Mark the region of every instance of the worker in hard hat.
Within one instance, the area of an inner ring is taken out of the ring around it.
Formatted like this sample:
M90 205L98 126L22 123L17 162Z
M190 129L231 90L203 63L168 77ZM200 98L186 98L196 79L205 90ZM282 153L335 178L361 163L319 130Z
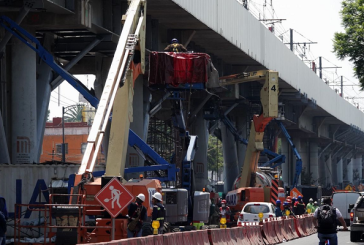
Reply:
M183 52L187 52L187 49L181 44L179 42L176 38L174 38L171 40L171 44L167 46L164 50L164 51L171 52L177 52L175 53Z
M314 213L315 209L314 210L313 198L311 198L310 197L309 202L306 207L306 213L311 214L309 213Z
M162 197L161 193L157 192L153 194L152 199L153 206L152 217L152 226L154 229L158 229L158 234L163 234L163 228L165 216L165 208L163 204L162 203Z
M133 237L141 237L142 235L142 223L147 220L147 208L142 205L145 200L145 195L141 193L136 197L136 202L130 204L128 208L128 213L127 218L128 216L127 232L127 236L128 238Z
M228 207L226 200L223 199L221 202L221 207L219 209L220 220L221 218L225 218L228 224L229 223L231 222L231 212L230 207Z
M303 199L301 195L299 195L296 202L294 204L294 213L297 215L301 215L305 213L305 202L304 204Z
M282 214L281 206L281 202L278 198L276 201L275 214L276 217L280 217L284 214Z
M313 212L314 214L315 210L320 206L318 206L318 202L316 200L313 205L314 210Z
M144 175L142 174L141 175L140 173L139 178L141 182L144 178Z
M285 201L283 204L283 209L284 207L283 214L283 215L288 217L292 215L292 216L296 217L292 211L291 206L291 204Z

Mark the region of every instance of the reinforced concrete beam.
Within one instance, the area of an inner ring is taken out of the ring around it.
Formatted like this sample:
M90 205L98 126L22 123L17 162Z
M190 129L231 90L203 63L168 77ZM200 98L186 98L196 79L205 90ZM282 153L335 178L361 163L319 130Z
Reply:
M91 50L96 46L102 41L104 37L98 37L86 47L75 57L66 65L63 68L67 71L69 70L79 61ZM61 76L59 76L51 82L51 90L53 90L57 87L62 83L63 79Z
M29 12L30 9L28 8L29 7L23 6L15 20L15 21L18 25L22 22L25 17ZM3 51L6 45L9 41L11 39L12 35L10 32L6 32L5 36L3 38L0 43L0 55L2 58L3 54Z

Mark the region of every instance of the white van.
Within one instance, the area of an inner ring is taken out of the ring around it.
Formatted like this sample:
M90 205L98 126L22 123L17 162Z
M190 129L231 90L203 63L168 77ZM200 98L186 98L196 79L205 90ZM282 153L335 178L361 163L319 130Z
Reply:
M334 192L332 198L333 202L333 206L339 209L345 221L348 226L350 225L350 213L348 213L349 205L351 204L355 204L358 198L361 194L357 192Z

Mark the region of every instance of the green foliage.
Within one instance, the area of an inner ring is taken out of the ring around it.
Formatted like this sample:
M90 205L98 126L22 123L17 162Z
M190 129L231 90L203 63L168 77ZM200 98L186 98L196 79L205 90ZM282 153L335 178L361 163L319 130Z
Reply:
M79 104L75 105L66 109L66 111L64 117L65 122L82 122L83 120L82 112L84 108L84 105L82 104Z
M223 159L222 144L217 138L217 137L210 135L208 142L208 149L207 156L208 166L208 170L215 172L218 171L219 174L223 169Z
M364 87L364 52L363 54L364 46L364 0L344 0L342 3L341 18L342 16L342 24L345 29L343 33L335 33L333 43L334 51L339 59L349 58L349 59L354 65L354 70L355 76L359 79L361 86L362 90Z

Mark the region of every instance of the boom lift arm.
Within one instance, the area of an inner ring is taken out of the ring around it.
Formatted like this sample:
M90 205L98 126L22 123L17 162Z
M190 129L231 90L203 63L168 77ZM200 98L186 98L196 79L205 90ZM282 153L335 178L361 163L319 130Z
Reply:
M278 72L268 70L246 73L225 77L225 79L220 81L220 85L229 85L253 81L256 81L266 79L260 92L260 96L262 105L263 112L258 116L254 116L251 125L249 140L244 162L238 187L247 187L255 185L255 178L251 177L257 170L260 152L264 150L263 141L264 131L266 126L270 121L278 116Z

